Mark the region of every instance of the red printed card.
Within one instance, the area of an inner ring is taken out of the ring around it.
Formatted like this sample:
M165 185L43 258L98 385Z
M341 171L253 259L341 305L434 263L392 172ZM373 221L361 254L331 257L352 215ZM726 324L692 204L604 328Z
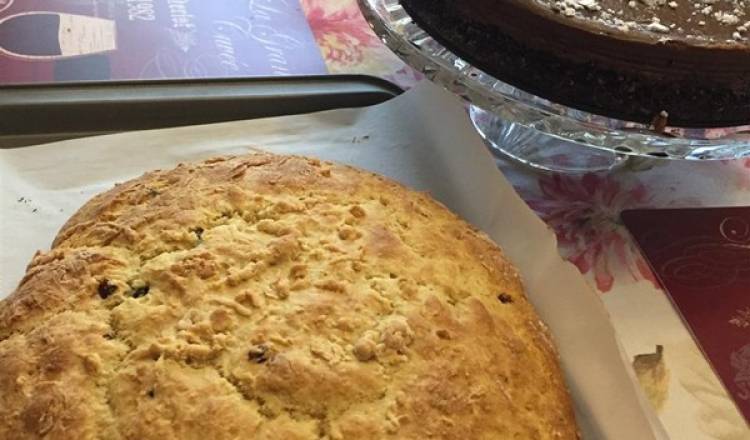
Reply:
M636 240L671 299L746 420L750 421L750 207L738 208L673 209L663 210L634 210L624 212L621 217Z

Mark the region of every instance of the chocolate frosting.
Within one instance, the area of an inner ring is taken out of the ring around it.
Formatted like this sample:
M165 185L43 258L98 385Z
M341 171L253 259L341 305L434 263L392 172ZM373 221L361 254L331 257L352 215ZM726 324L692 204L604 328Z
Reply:
M408 13L432 35L459 55L482 69L515 86L544 98L579 109L612 117L647 123L664 111L669 114L668 125L688 127L721 127L747 124L750 120L750 43L745 22L750 20L749 0L400 0Z
M493 26L535 48L553 51L584 61L596 60L617 66L621 69L634 70L646 75L650 74L680 79L692 77L698 72L723 82L737 83L736 87L745 87L750 73L750 43L746 41L724 40L717 36L707 37L709 31L727 32L725 25L719 25L714 21L698 36L655 32L640 25L627 30L617 28L591 16L592 11L569 17L553 10L553 0L463 0L456 3L457 8L476 21ZM685 23L692 17L678 9L662 8L652 10ZM642 23L652 9L632 8L628 16ZM628 4L614 0L598 0L603 4ZM669 23L665 16L662 23Z

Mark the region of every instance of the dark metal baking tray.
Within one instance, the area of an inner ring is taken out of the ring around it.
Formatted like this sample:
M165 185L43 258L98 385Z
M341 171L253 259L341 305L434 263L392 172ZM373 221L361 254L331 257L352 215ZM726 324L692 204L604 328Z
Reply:
M80 137L130 131L220 122L313 112L338 108L362 107L383 102L403 92L396 85L378 78L359 75L330 75L320 76L233 79L144 81L138 82L99 82L39 85L13 85L0 87L0 148L11 148Z

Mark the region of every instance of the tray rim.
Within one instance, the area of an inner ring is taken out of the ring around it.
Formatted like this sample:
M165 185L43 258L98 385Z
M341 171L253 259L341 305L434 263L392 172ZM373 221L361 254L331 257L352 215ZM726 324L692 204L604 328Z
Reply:
M304 76L195 79L116 81L89 81L62 83L33 83L0 85L0 117L0 140L0 148L18 148L52 141L147 129L163 128L279 116L348 107L359 107L376 104L397 96L405 91L386 79L368 75L346 74ZM134 113L151 105L168 109L163 119L160 112L152 119L132 119ZM213 111L191 112L185 104L207 104ZM94 115L94 122L77 123L70 118L83 117ZM118 124L116 114L130 112L131 118L126 117ZM215 110L224 107L228 108L225 114ZM38 124L30 115L40 115ZM66 128L65 119L73 122ZM21 116L12 117L14 112L20 112ZM300 111L293 111L294 106L300 106Z

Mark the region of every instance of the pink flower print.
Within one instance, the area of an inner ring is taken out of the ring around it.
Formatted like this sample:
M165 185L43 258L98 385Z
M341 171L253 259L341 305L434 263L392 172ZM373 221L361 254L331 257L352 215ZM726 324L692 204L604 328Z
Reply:
M609 292L615 284L616 275L625 275L633 281L648 280L658 286L654 275L619 219L620 213L623 209L645 205L648 195L645 187L641 183L625 190L612 178L589 174L582 177L555 175L542 177L539 181L540 194L525 197L530 206L554 229L557 235L561 254L578 267L582 273L592 275L598 289L602 292Z
M386 79L394 83L407 90L413 87L419 82L423 80L425 76L412 68L405 65L391 74L385 75L385 79Z
M377 46L381 44L370 28L359 10L356 0L348 0L344 2L332 2L324 0L302 0L302 6L306 12L308 21L326 61L352 65L360 64L364 60L365 49Z

